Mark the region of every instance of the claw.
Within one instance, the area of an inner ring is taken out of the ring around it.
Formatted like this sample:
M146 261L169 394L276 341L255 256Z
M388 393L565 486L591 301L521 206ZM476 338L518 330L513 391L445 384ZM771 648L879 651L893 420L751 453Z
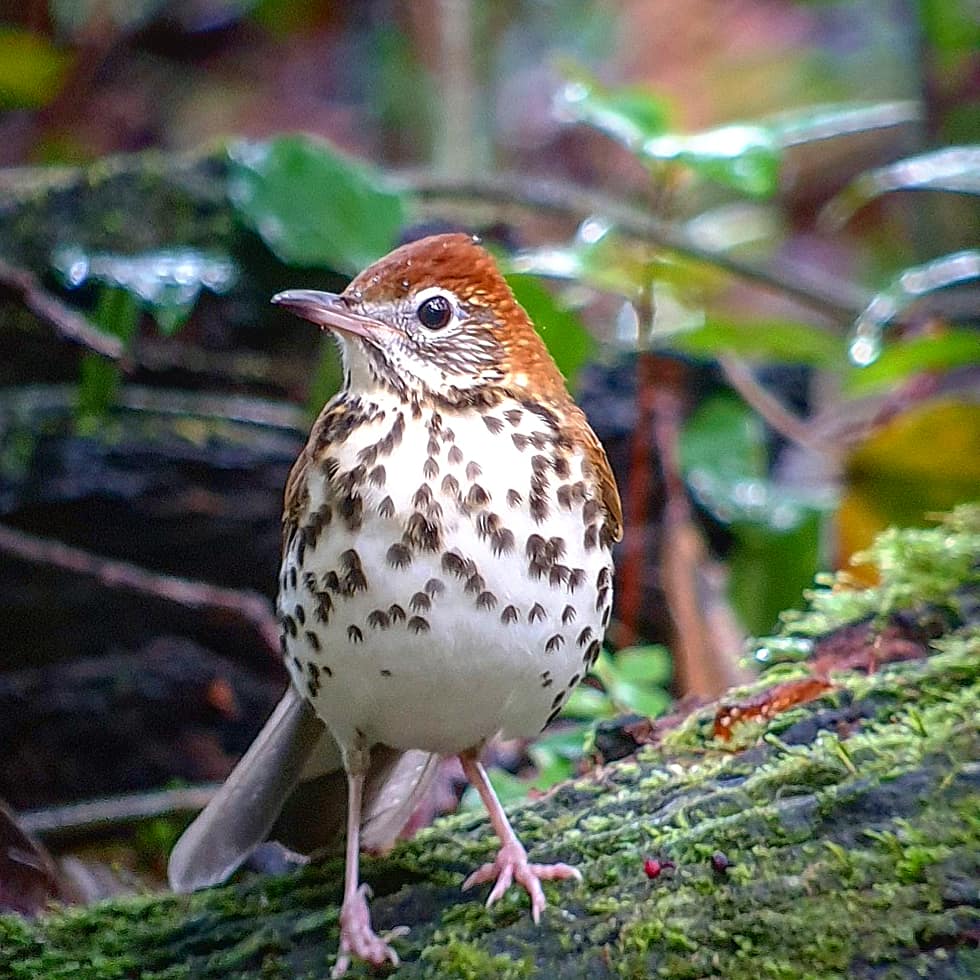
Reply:
M331 974L332 979L343 977L350 965L351 958L356 957L378 968L387 962L398 967L399 958L396 952L389 944L392 939L405 935L409 930L405 927L398 927L379 936L372 929L367 899L371 894L370 888L365 883L359 887L353 900L343 906L340 916L340 947L336 963Z
M500 900L514 882L523 887L530 897L532 918L535 923L539 922L541 913L547 904L540 881L571 879L582 881L581 873L572 866L563 863L549 864L533 864L528 862L526 852L520 842L512 842L502 846L494 862L484 864L468 876L461 887L464 892L475 885L491 881L496 881L486 903L488 908Z

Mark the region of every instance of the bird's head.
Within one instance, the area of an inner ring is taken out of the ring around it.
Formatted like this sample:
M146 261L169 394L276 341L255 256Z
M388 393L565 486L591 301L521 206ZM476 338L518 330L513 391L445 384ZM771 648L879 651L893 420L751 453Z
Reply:
M361 393L384 387L406 397L431 398L459 406L479 402L500 391L551 402L568 399L563 379L525 311L518 304L490 254L465 234L444 234L403 245L359 274L340 295L310 290L290 290L274 296L273 302L335 333L340 341L350 390Z

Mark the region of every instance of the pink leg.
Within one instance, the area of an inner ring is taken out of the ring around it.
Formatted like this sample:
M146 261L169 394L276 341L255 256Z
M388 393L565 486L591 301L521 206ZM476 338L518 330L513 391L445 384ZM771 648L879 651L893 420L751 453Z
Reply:
M366 751L353 752L347 764L352 767L348 771L348 802L344 898L340 915L340 946L336 963L331 974L333 978L343 977L353 956L377 967L387 962L397 966L399 962L398 955L385 939L408 930L397 929L385 937L379 937L372 929L367 899L370 895L369 885L359 885L359 842L364 776L368 755Z
M459 755L464 773L479 794L488 812L491 824L501 843L500 849L494 862L485 864L470 875L462 886L464 891L477 884L496 880L486 903L488 907L498 901L515 881L528 892L531 902L532 917L535 923L539 922L541 912L547 904L541 885L541 880L555 880L571 878L581 881L581 875L577 869L565 864L533 864L528 861L525 849L515 834L475 752L471 751Z

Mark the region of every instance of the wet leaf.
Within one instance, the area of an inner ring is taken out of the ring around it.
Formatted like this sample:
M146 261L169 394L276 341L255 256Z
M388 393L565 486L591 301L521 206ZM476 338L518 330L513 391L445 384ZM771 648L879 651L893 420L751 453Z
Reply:
M640 150L641 156L649 161L682 163L703 178L725 185L750 196L764 198L773 196L778 188L782 149L776 134L767 126L745 123L737 123L688 135L668 133L645 140Z
M894 341L885 346L877 360L864 367L850 369L846 381L846 390L853 395L862 395L892 386L915 374L928 371L941 371L969 365L980 365L980 333L970 329L949 329L932 335Z
M859 367L866 367L878 359L882 352L884 328L913 303L930 294L954 285L980 279L980 250L965 250L939 257L919 266L907 268L885 288L876 295L857 319L851 333L848 351L851 362Z
M60 50L48 39L38 34L11 27L0 27L0 109L28 109L41 107L49 103L59 92L72 59L72 54Z
M394 248L406 220L407 204L402 196L385 188L380 177L366 165L342 155L325 142L302 136L284 136L263 143L239 142L230 147L229 197L241 218L259 234L265 243L283 262L296 265L321 266L353 275Z
M827 203L820 214L820 222L830 230L840 229L859 210L879 196L895 191L924 190L980 195L980 146L955 146L904 159L890 165L873 170L858 177Z
M565 121L588 124L635 152L640 150L644 141L665 131L667 127L668 111L666 103L645 88L635 87L607 88L583 71L574 69L565 69L569 80L557 95L555 105L556 113Z
M129 255L112 253L88 252L79 246L61 246L52 255L52 265L62 282L69 288L78 288L92 281L128 291L141 307L153 315L162 333L173 335L190 314L203 289L220 295L226 292L237 282L237 269L231 259L223 255L190 248L163 249Z
M579 370L591 357L595 349L595 341L575 312L560 303L550 291L531 275L512 273L505 276L518 302L527 312L555 360L560 370L572 387Z
M823 104L792 110L770 117L767 122L781 146L786 147L920 122L923 116L923 109L920 103L910 100L888 102Z

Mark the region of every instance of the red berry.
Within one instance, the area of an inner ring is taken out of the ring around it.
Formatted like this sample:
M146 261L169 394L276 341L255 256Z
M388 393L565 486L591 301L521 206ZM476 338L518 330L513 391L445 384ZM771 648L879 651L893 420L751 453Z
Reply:
M649 879L655 879L665 870L675 868L674 862L667 860L660 860L653 858L646 858L643 866L644 872Z

